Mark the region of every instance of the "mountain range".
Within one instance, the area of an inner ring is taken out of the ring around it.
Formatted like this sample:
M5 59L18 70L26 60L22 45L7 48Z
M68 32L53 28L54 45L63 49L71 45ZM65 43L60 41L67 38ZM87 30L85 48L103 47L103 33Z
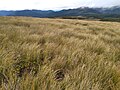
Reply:
M24 16L35 17L46 18L61 17L76 16L83 16L88 18L88 17L101 19L102 18L120 18L120 6L113 6L115 7L104 8L100 7L102 8L97 8L83 7L72 9L68 9L59 11L47 10L49 11L35 10L23 10L9 11L1 10L0 12L0 16Z

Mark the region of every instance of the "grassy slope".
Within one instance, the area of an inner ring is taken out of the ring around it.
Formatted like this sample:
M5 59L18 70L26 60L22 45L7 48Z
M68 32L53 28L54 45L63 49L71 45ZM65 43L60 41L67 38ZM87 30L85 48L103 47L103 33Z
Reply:
M40 19L36 18L14 17L0 17L0 84L1 90L120 90L120 32L120 23L105 22L93 21L71 20L53 19Z

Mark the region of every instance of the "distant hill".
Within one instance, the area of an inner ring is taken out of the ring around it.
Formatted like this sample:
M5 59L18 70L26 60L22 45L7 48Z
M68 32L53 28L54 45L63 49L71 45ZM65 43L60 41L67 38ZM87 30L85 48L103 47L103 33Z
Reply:
M104 19L108 18L106 19L113 18L119 18L120 20L120 6L113 6L115 7L105 8L96 8L82 7L74 9L69 9L58 11L54 11L50 10L46 11L38 10L27 10L11 11L0 11L0 16L26 16L35 17L46 18L61 17L76 16L83 16L89 18L94 18L101 19L106 18Z
M53 13L55 12L51 10L47 11L37 10L19 10L17 11L0 11L0 16L24 16L37 17L47 17Z
M0 11L0 16L8 16L13 14L15 12L13 11L2 11L4 10Z
M22 10L20 11L13 11L15 12L9 15L10 16L25 16L38 17L48 17L49 15L53 15L51 14L55 12L51 10L47 11L37 10Z

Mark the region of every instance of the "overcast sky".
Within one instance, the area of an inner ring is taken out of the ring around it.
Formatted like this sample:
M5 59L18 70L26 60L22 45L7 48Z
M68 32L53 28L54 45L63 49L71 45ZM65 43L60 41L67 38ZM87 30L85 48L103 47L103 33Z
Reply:
M120 0L0 0L0 10L19 10L28 9L32 9L47 10L58 10L71 8L75 8L84 6L95 7L109 7L117 5L120 5Z

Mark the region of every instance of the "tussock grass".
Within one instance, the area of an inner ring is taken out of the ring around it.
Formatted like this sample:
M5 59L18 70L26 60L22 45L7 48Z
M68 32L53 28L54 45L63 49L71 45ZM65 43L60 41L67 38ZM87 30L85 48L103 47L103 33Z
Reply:
M0 89L3 90L120 90L120 23L112 22L88 21L78 20L48 19L44 19L25 17L0 17Z

